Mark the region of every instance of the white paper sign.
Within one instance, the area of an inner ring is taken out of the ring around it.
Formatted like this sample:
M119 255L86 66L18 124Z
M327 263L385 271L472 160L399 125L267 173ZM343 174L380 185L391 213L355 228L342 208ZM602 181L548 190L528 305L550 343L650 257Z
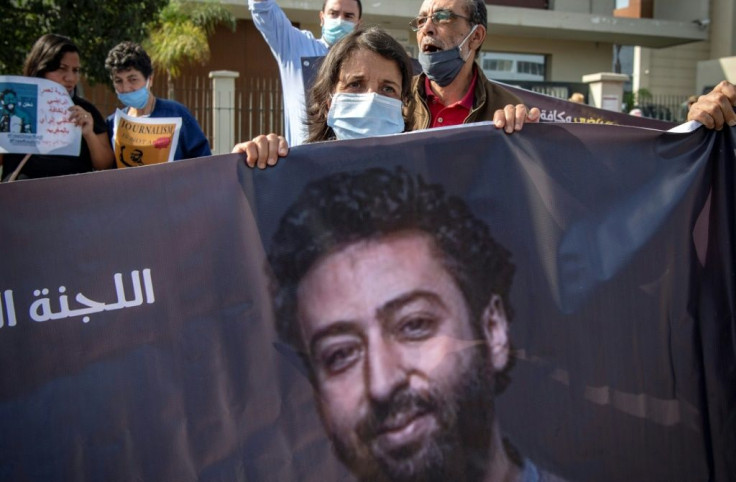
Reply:
M0 153L26 153L76 156L80 154L82 134L81 128L71 121L69 108L74 104L69 94L62 85L46 79L18 76L0 76Z
M115 112L113 136L113 148L118 168L132 167L173 161L178 143L182 122L180 117L163 118L139 117L132 117L119 109Z

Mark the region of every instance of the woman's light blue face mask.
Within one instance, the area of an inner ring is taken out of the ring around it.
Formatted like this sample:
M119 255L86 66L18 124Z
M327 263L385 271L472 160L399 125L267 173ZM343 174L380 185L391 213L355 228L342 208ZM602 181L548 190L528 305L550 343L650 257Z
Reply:
M361 138L382 135L401 133L404 129L404 120L402 111L403 105L401 100L374 93L337 93L333 95L327 119L327 125L332 128L338 140Z

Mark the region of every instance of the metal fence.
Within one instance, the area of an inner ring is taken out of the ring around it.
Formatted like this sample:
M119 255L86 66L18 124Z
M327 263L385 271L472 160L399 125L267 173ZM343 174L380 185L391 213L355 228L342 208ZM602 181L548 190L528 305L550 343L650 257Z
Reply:
M279 79L270 77L241 77L236 79L236 97L234 102L235 136L236 141L248 140L260 134L272 132L283 133L282 91ZM175 80L175 100L186 106L195 117L209 141L213 146L213 103L212 82L208 76L183 76ZM108 86L87 87L84 92L84 97L90 101L106 116L122 105ZM168 88L165 82L156 82L152 89L153 94L160 98L166 98ZM157 79L164 79L166 75L159 75Z
M656 119L681 123L685 121L687 117L687 102L689 94L681 95L654 95L645 99L640 99L637 106L642 110L643 116Z
M690 94L679 94L677 95L653 95L639 101L636 107L641 109L644 117L673 122L684 122L687 117L687 100ZM507 83L529 90L566 100L574 91L583 93L587 102L589 98L589 87L586 83L534 81L515 81Z
M586 104L589 100L589 85L585 83L573 82L532 81L502 81L512 85L528 90L561 99L566 100L574 93L578 92L583 94Z
M236 80L236 108L235 117L236 121L235 130L236 139L243 140L250 139L258 135L273 132L284 134L281 84L278 78L271 78L245 77Z
M284 133L282 107L283 95L279 78L275 77L265 77L245 76L235 79L235 97L232 109L234 113L234 136L236 142L251 139L257 135L271 132ZM184 76L175 80L175 97L177 101L187 106L198 121L209 141L213 146L213 105L212 82L208 76ZM645 117L674 122L682 122L686 120L687 112L686 104L689 94L680 95L655 95L641 100L637 106L641 108ZM574 91L580 91L589 96L587 84L554 82L513 82L523 88L565 99ZM84 95L105 115L111 113L120 105L114 93L106 85L85 89ZM155 96L165 98L167 94L167 82L157 82L152 89ZM160 74L156 79L165 79L165 74Z

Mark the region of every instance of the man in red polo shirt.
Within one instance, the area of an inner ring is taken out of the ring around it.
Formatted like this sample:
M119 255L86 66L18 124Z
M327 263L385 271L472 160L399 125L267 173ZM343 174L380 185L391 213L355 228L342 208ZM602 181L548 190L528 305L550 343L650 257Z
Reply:
M537 108L528 109L519 98L487 79L475 62L486 35L487 12L484 0L425 0L417 17L409 24L416 32L420 52L418 58L424 72L415 78L412 87L413 101L408 113L415 129L437 127L492 120L496 126L509 133L520 130L525 122L539 122L540 112Z

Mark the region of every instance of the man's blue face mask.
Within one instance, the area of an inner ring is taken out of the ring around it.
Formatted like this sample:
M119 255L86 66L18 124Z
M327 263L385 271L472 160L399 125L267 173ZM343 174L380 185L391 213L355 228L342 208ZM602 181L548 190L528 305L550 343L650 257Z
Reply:
M322 38L331 46L336 42L354 30L355 24L352 22L338 18L325 17L323 21L322 32Z
M123 93L117 93L117 98L125 105L137 109L143 109L146 105L148 101L150 93L148 81L145 86L137 90L131 92Z

